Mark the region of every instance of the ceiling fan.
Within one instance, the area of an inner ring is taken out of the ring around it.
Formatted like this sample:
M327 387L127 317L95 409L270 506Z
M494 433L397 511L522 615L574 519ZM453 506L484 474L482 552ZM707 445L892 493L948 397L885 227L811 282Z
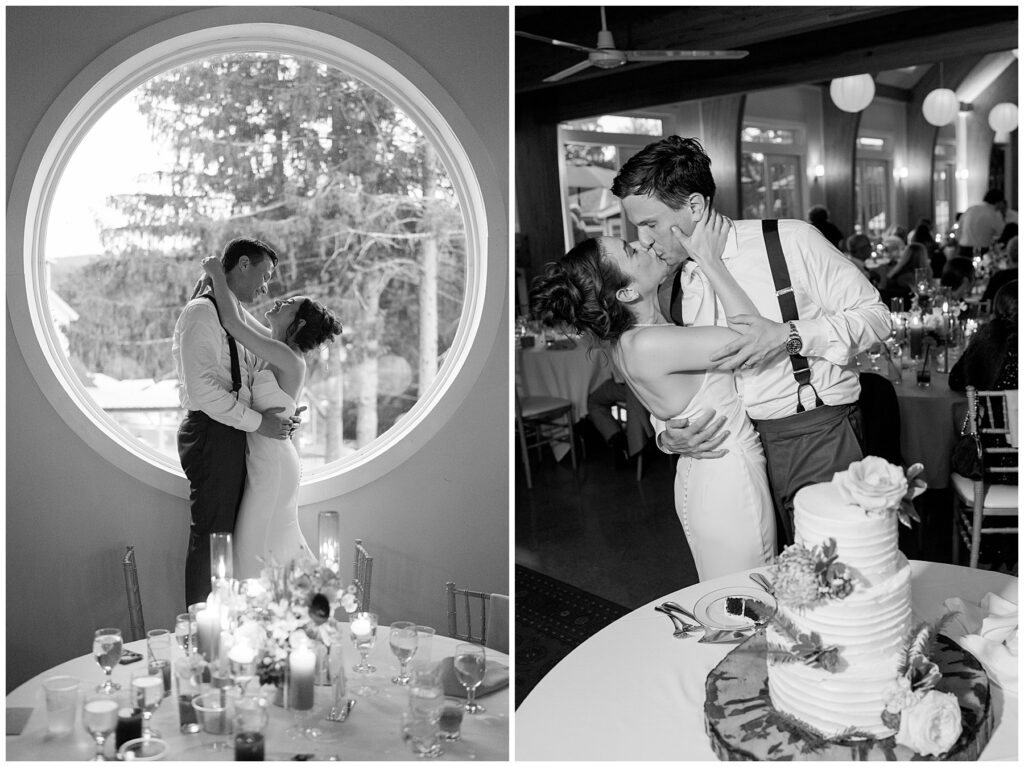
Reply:
M664 62L676 60L727 59L739 59L748 56L748 51L738 50L616 50L612 34L607 28L605 9L602 5L600 9L602 27L598 34L597 47L589 47L516 30L518 36L587 53L587 58L583 61L548 77L544 78L543 82L556 82L592 66L604 69L613 69L631 62L647 61L652 62Z

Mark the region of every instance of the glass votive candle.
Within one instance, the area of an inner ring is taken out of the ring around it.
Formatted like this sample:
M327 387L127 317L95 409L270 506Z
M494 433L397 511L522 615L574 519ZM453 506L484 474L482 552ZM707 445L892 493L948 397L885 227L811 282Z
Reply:
M145 761L162 760L166 758L170 749L167 742L159 738L149 737L134 739L126 742L119 747L117 752L119 760L125 761L132 760L141 760Z
M234 761L263 761L265 757L265 732L269 722L269 715L265 700L247 696L236 699L234 703L233 729L234 735Z

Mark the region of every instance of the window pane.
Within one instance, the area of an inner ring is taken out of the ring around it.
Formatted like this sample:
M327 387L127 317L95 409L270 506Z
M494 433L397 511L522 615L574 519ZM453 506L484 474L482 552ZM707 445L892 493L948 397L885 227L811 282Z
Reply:
M748 125L742 129L742 141L749 143L758 143L782 145L791 145L796 143L796 132L790 129L770 128Z
M306 469L355 453L388 429L414 405L433 380L459 325L464 301L466 248L462 212L448 175L420 129L385 96L343 72L314 60L266 52L212 57L161 74L131 92L92 127L63 174L50 215L46 259L50 275L49 308L73 367L96 401L139 440L177 460L174 435L181 417L170 350L174 324L200 272L200 257L218 252L234 236L252 236L268 242L281 256L267 300L248 308L261 318L277 296L309 295L338 313L345 328L344 336L307 359L308 371L301 403L308 406L298 445ZM85 207L91 220L68 245L54 235ZM101 157L100 170L86 161Z
M636 117L621 115L603 115L595 117L582 119L560 123L560 127L570 130L588 131L655 136L661 137L662 133L662 123L660 119Z
M857 220L865 234L874 238L881 237L889 225L888 212L889 163L881 160L856 160L856 180L855 189L857 212Z
M741 180L742 212L741 219L760 219L767 218L767 204L766 200L764 155L759 153L751 153L743 152L741 158Z
M604 234L612 234L607 221L611 206L618 210L617 199L611 193L610 188L618 167L618 151L615 145L565 142L564 147L566 161L565 174L566 213L573 243Z
M770 190L768 203L771 218L786 218L801 219L800 200L800 161L796 158L789 158L769 157L768 171L770 182Z

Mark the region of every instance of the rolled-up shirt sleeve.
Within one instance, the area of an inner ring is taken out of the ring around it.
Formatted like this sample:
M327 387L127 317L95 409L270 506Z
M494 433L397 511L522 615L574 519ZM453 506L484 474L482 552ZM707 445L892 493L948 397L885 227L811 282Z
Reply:
M262 420L262 415L245 404L230 389L230 377L225 381L223 370L222 350L224 342L224 334L214 314L213 323L197 304L186 308L181 320L180 346L181 364L180 375L189 409L201 410L218 422L240 430L250 432L258 430Z
M836 365L844 366L874 343L886 339L891 331L891 315L881 300L879 293L864 275L837 251L822 237L815 238L811 235L800 238L799 248L807 278L807 288L813 302L823 313L819 316L794 321L803 343L803 355L821 357Z

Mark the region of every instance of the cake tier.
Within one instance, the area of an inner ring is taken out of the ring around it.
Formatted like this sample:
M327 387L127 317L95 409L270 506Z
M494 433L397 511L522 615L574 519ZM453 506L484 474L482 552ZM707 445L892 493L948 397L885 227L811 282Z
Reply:
M800 611L779 604L779 612L803 633L818 633L823 646L837 645L844 668L834 673L799 662L785 663L769 662L768 673L771 700L776 709L794 716L830 736L853 727L882 737L892 732L881 723L884 690L894 681L899 653L911 628L910 584L911 569L905 557L896 551L897 569L895 575L871 586L858 582L853 592L844 599L827 601L816 607ZM787 647L792 643L780 633L775 625L769 625L767 639L773 645Z
M820 545L829 538L836 539L838 560L861 576L867 584L876 584L894 575L899 567L897 518L894 513L867 514L862 508L843 502L836 488L830 483L822 483L802 488L794 497L794 520L796 541L809 548Z

